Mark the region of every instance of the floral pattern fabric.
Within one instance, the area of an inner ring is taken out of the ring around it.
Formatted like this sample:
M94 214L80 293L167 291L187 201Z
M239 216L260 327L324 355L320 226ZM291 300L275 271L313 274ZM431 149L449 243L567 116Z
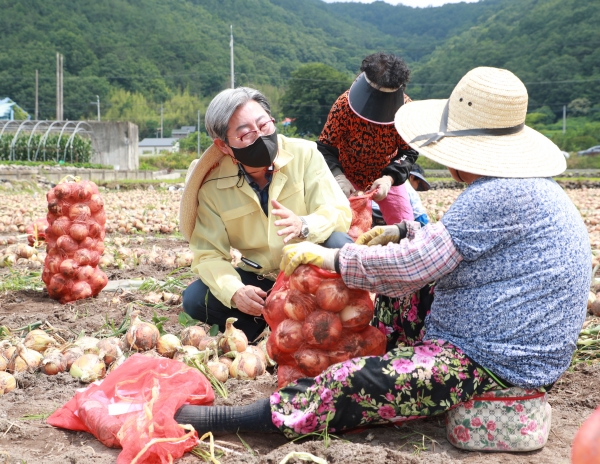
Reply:
M272 421L289 438L328 428L331 433L367 425L395 423L441 414L456 405L498 386L483 370L475 365L460 349L442 340L428 340L392 350L380 357L368 357L356 358L331 366L315 378L303 378L285 387L271 395Z
M446 416L446 430L448 439L455 447L472 450L505 451L528 451L542 448L546 443L550 429L551 415L551 408L547 401L547 394L542 390L525 390L517 387L513 387L508 389L489 391L480 396L475 397L449 411Z
M403 297L390 297L378 294L375 299L375 313L371 324L385 334L388 340L387 347L388 351L399 345L412 346L417 342L422 340L424 335L424 325L425 317L429 314L434 296L434 284L429 284L416 292Z

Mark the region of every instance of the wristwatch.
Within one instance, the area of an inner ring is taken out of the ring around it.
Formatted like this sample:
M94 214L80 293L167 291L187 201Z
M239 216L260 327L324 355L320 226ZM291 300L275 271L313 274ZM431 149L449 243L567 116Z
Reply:
M301 231L299 237L303 239L305 239L307 238L309 234L309 230L308 225L304 217L300 217L300 219L302 223Z

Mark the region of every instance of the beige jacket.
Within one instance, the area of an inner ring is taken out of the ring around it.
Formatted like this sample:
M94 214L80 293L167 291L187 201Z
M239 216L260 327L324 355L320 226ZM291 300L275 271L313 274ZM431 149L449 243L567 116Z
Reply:
M275 164L275 170L269 189L268 218L263 212L257 195L245 180L239 189L238 169L229 156L224 156L219 165L208 174L198 194L198 207L195 227L190 240L190 248L194 254L192 269L227 308L232 306L231 298L237 290L244 286L231 262L230 247L238 249L243 256L261 265L262 269L256 270L244 264L241 269L265 275L272 279L278 274L284 238L276 234L281 228L272 224L279 218L271 214L272 206L270 202L273 198L296 214L305 218L309 228L308 240L315 243L324 242L334 231L348 232L352 217L348 201L336 182L314 142L278 135L279 151Z

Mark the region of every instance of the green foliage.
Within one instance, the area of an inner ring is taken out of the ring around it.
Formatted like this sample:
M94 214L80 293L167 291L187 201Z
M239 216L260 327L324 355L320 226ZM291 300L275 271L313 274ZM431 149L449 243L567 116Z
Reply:
M196 153L192 152L188 153L184 152L185 153L167 153L156 156L148 156L140 157L140 163L139 170L150 170L154 171L161 170L187 169L193 160L197 158Z
M89 163L92 153L92 149L91 140L80 136L76 134L69 144L70 136L57 134L50 134L42 145L43 137L41 134L34 134L30 137L29 133L24 132L19 134L18 138L14 141L14 134L3 134L0 138L0 160L5 161L44 161L51 160L72 163Z
M190 134L186 137L179 140L179 148L180 152L195 153L197 154L198 148L198 133L197 131ZM212 143L212 139L205 132L201 132L200 137L200 149L201 153L209 147Z
M289 82L287 90L282 99L283 111L285 115L293 115L296 119L295 124L301 134L305 133L320 134L332 105L339 96L348 89L351 83L349 76L321 63L315 63L302 66L292 73L292 78Z

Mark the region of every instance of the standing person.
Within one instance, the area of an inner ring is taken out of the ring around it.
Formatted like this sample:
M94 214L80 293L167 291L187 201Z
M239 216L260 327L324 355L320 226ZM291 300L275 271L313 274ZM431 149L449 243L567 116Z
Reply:
M353 242L347 234L351 219L349 204L327 167L314 142L290 138L277 134L267 99L256 89L242 87L223 91L214 98L207 109L205 121L207 131L214 143L189 170L180 206L180 228L194 254L192 270L200 277L183 292L183 310L192 317L224 330L226 318L237 317L236 327L244 331L251 341L262 332L266 324L261 317L264 301L277 276L282 247L291 241L308 241L334 247ZM236 257L237 268L231 263L231 247L240 252Z
M412 167L409 176L408 183L405 184L410 200L413 213L414 221L418 222L423 226L429 223L429 218L426 210L422 204L419 194L417 192L430 190L430 183L426 180L424 171L416 162Z
M395 296L408 295L431 281L437 281L435 300L426 319L424 338L411 346L399 346L382 356L363 357L332 365L315 378L304 378L249 406L231 408L183 406L175 416L178 421L192 424L201 431L244 430L282 430L289 438L327 428L332 432L370 424L393 423L442 414L453 406L490 390L514 386L529 389L544 389L553 384L569 366L586 313L587 297L591 280L591 254L587 230L578 211L560 186L551 177L563 172L567 165L558 147L542 134L524 125L528 100L526 88L512 72L502 69L483 67L473 69L462 78L447 100L426 100L401 107L396 117L396 125L403 136L425 156L448 167L453 178L468 185L440 221L422 228L412 221L375 228L358 238L367 245L349 244L337 251L307 243L285 246L282 267L288 275L300 264L311 264L340 273L347 286Z
M410 147L399 134L394 125L394 115L402 105L412 100L403 93L411 73L403 59L392 54L376 53L365 57L360 68L361 72L348 91L340 95L332 107L317 144L335 178L347 197L357 190L364 191L378 189L378 193L373 198L379 206L385 222L391 224L413 219L413 212L404 184L408 177L412 165L418 157L418 152Z

